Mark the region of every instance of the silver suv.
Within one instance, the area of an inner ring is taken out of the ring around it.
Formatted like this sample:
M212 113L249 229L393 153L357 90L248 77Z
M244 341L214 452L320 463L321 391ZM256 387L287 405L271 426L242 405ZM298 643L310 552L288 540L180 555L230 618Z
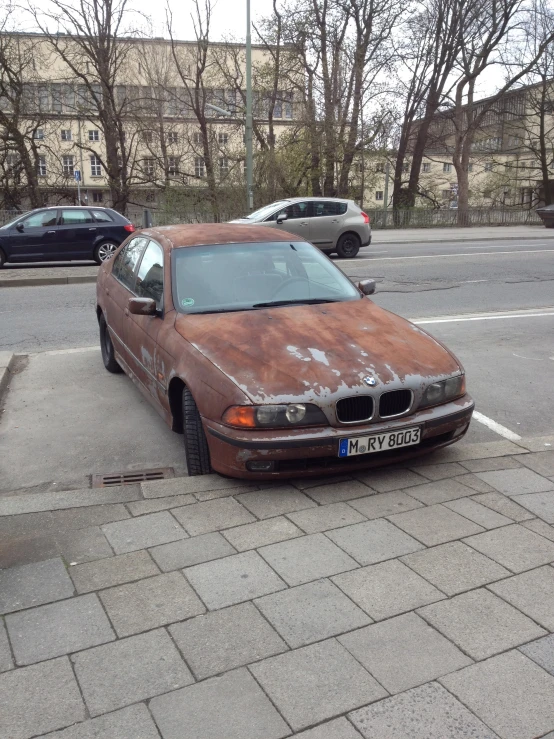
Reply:
M360 248L371 244L371 230L369 217L352 200L329 198L309 197L311 198L291 198L278 201L263 207L246 217L231 221L232 223L249 224L254 223L283 230L302 237L328 254L335 252L342 258L352 258L356 256Z

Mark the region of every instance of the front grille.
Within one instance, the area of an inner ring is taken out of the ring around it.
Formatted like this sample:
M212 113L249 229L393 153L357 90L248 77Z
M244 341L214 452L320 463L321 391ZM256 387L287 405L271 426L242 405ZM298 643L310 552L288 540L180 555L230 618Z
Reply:
M337 419L342 423L349 423L366 421L370 419L373 414L374 404L373 396L355 396L337 401L336 408Z
M410 408L412 400L412 394L410 390L397 390L385 393L380 397L379 406L379 414L381 418L394 416L406 412Z

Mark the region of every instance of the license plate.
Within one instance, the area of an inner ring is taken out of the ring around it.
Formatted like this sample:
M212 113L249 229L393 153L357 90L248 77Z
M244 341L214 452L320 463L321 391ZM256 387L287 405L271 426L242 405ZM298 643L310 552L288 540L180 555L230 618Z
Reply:
M421 434L421 429L417 427L406 429L340 440L338 457L346 457L367 454L416 445L420 442Z

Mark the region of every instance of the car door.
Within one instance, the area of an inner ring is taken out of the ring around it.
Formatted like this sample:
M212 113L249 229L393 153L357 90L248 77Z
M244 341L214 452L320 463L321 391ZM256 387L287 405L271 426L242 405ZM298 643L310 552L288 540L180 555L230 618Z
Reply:
M96 235L97 228L91 212L84 208L69 208L61 210L60 224L58 230L59 259L78 260L90 259Z
M8 238L8 261L47 261L55 258L53 254L55 250L58 212L55 208L35 212L19 221L11 227Z
M117 353L121 356L128 367L132 370L133 362L129 348L127 332L128 326L128 300L135 295L137 269L144 250L148 243L148 239L144 237L137 237L128 242L114 259L110 278L105 281L106 298L105 302L107 314L106 318L112 340Z
M281 230L297 235L307 240L310 240L311 201L297 202L288 205L282 212L286 213L287 217L281 224L277 216L276 220L276 227Z
M162 323L164 279L163 275L164 259L162 247L153 240L149 240L138 267L135 288L136 297L150 298L156 301L158 315L146 316L136 315L126 312L126 325L127 344L130 356L131 368L134 374L156 400L158 400L158 390L161 383L156 370L156 360L157 336Z
M338 234L347 209L347 203L343 203L339 201L325 200L317 200L312 203L313 210L310 222L310 241L315 245L324 250L331 250L334 246L336 242Z

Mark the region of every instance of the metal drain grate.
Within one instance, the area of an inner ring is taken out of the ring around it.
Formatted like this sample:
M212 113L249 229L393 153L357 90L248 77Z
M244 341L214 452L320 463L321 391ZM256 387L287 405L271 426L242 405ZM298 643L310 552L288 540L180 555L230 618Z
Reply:
M154 469L105 474L92 474L92 488L96 488L121 485L129 485L147 481L166 479L174 477L174 468L160 468Z

